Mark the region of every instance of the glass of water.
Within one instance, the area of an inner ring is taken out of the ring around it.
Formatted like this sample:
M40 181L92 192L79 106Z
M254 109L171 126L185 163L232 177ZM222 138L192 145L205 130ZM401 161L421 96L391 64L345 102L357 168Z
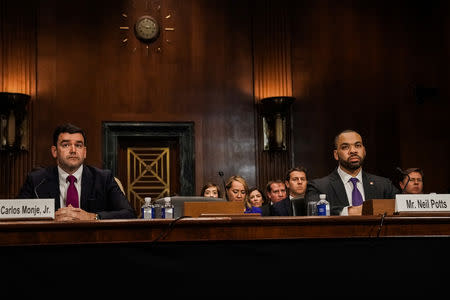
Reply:
M307 216L317 216L317 201L309 201L307 204Z

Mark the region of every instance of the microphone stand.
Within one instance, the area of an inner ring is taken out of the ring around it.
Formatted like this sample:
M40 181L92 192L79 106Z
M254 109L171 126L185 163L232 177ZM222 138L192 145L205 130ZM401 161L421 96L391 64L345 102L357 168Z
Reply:
M221 178L222 179L223 189L224 194L226 191L226 185L223 177L224 175L223 171L219 171L218 174Z

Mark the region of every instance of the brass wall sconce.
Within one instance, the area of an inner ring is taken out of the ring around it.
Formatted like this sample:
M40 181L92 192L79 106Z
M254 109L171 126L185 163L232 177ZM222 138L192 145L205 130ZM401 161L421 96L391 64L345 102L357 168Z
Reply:
M278 97L271 97L262 99L261 102L262 107L261 112L263 119L263 133L264 145L263 150L268 151L287 150L286 136L287 132L286 127L286 123L287 117L290 111L290 107L296 98L285 96L280 96Z
M0 151L6 151L13 152L21 150L27 150L28 146L28 135L26 110L26 106L32 96L26 94L16 93L0 92Z

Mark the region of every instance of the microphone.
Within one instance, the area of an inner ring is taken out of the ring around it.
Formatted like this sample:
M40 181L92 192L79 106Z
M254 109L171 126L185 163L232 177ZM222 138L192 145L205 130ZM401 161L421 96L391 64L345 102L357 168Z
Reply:
M224 192L225 194L226 189L226 185L223 177L224 175L223 171L219 171L218 174L220 176L222 180Z
M406 183L402 189L401 191L402 195L403 193L410 181L410 177L409 174L405 173L400 167L398 167L395 169L403 175L402 180L403 181L404 176L407 176L408 179Z
M34 192L36 196L37 199L39 199L39 197L37 193L37 191L38 187L44 183L47 179L45 178L43 178L38 185L36 185L35 189L34 187Z

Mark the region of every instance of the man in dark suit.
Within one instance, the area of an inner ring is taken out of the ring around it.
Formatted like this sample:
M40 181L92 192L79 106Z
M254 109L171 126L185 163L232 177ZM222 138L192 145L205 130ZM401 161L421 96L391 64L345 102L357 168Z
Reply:
M83 130L71 124L66 124L56 128L53 134L53 146L51 146L51 153L58 165L33 171L28 174L27 178L19 193L18 198L26 199L35 198L55 198L55 220L59 221L132 218L136 217L134 211L116 182L110 170L104 170L83 164L86 157L86 137ZM71 202L72 195L75 200ZM69 182L69 177L74 178Z
M325 177L309 181L307 186L306 199L308 201L314 200L318 202L320 194L326 194L326 198L330 204L331 215L362 215L362 202L371 199L393 199L399 191L388 178L373 175L363 171L362 166L366 155L366 151L361 137L355 130L345 130L337 135L335 139L334 159L338 162L338 166L332 173Z
M272 214L279 216L293 216L306 215L305 195L306 191L307 182L307 172L306 168L302 166L292 168L287 171L285 178L285 186L287 187L288 193L287 197L282 200L278 202L273 204Z

